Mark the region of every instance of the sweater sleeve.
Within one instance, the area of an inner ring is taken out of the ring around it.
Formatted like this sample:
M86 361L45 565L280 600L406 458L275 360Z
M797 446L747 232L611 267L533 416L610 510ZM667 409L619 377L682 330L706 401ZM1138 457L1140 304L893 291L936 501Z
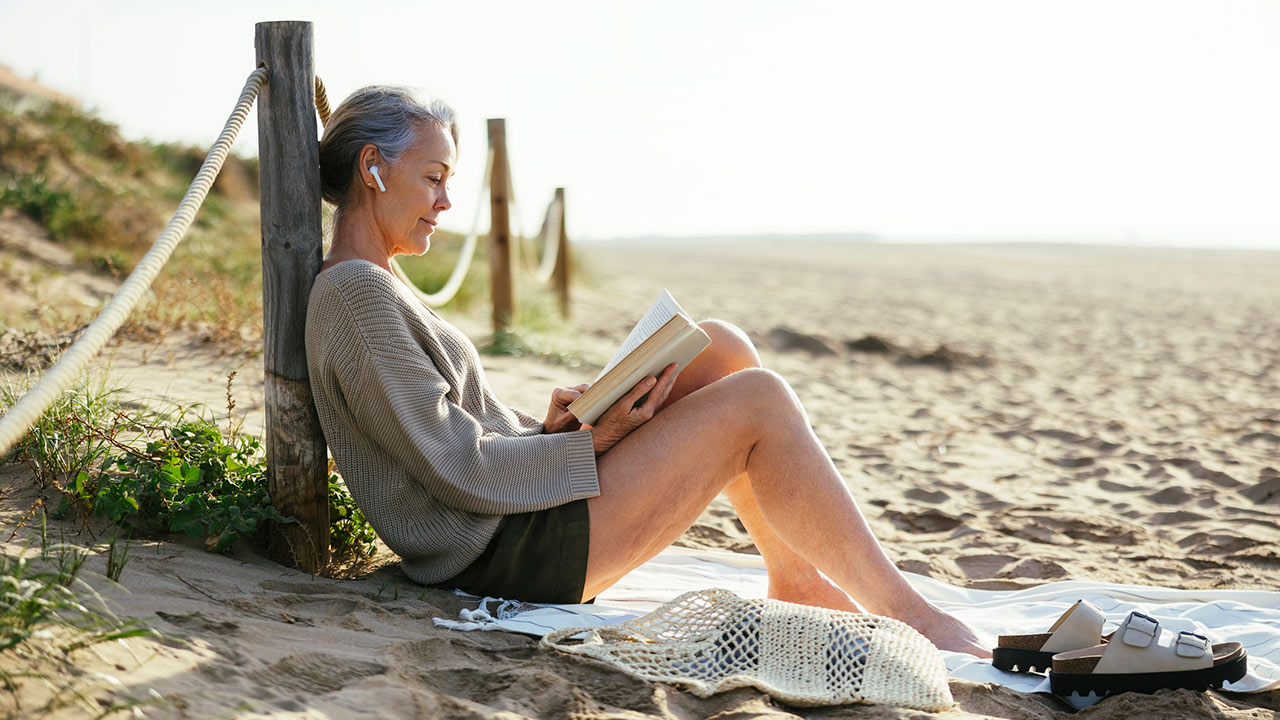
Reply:
M343 396L359 430L402 466L442 504L466 512L501 515L535 511L600 494L590 431L510 436L487 432L477 419L458 404L446 379L413 337L405 320L393 303L381 297L346 297L331 320L334 338L350 338L350 342L334 342L334 352L346 357L334 367Z
M546 429L542 422L536 419L536 418L520 409L513 406L507 406L511 412L520 422L522 427L541 433L545 433Z

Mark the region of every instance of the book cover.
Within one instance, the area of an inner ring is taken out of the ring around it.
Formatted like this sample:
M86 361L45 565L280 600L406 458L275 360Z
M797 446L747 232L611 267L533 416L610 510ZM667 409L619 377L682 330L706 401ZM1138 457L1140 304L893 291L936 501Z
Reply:
M679 372L710 343L710 338L685 313L668 291L664 290L628 335L617 352L597 377L593 385L567 408L584 424L594 424L602 414L645 377L658 375L668 364L677 363Z

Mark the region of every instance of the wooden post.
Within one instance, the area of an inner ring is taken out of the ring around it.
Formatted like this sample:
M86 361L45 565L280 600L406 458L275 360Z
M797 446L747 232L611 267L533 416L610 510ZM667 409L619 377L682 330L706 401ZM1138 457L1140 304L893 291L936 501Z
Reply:
M567 319L570 315L570 299L569 294L570 276L570 261L569 248L566 230L566 215L564 201L564 188L558 187L555 191L555 200L560 206L559 226L557 230L557 240L558 244L556 265L552 275L559 299L562 316Z
M304 343L305 317L310 290L322 260L321 206L316 118L314 99L313 27L311 22L258 22L255 37L257 64L268 69L268 79L259 99L258 116L263 279L267 478L274 507L283 515L298 520L271 529L269 552L274 559L315 574L329 562L329 527L326 448L310 390Z
M514 318L514 293L511 269L511 242L508 205L509 174L508 159L505 137L505 119L492 118L487 121L490 148L494 150L494 162L490 182L491 204L491 221L489 253L491 282L491 294L493 302L493 324L495 334L508 330Z

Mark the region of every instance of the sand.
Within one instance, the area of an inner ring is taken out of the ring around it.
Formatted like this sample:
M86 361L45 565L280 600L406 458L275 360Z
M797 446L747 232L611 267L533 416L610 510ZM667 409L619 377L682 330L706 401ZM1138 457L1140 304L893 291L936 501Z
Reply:
M929 246L721 243L712 245L586 246L579 253L589 284L575 286L574 331L554 337L555 349L587 359L585 367L527 358L487 358L487 376L506 401L541 416L553 385L588 381L647 304L666 286L692 315L737 323L758 343L764 363L788 378L887 550L902 568L971 588L1019 588L1059 579L1087 579L1179 587L1280 589L1280 322L1280 253L1040 246ZM692 718L798 717L919 718L928 714L885 707L791 708L749 689L702 700L671 686L642 683L601 665L538 649L531 638L503 633L459 633L433 628L433 616L455 616L464 603L448 593L416 587L392 564L353 581L308 577L242 550L231 557L208 554L184 540L136 541L118 585L104 579L103 543L67 524L68 540L94 548L89 578L121 617L139 619L165 636L75 654L77 668L110 676L84 678L90 705L163 696L140 711L147 717L477 717ZM226 375L235 370L236 413L253 432L262 425L261 356L203 342L198 333L120 343L103 354L131 397L203 402L225 414ZM1109 698L1078 716L1091 718L1277 717L1280 695L1180 692ZM1048 695L1023 695L998 686L952 681L958 708L937 717L1051 718L1070 715L1069 707ZM723 500L711 506L681 544L750 552L750 541ZM2 520L10 528L36 497L24 467L0 467ZM443 313L476 338L485 332L482 309L459 316ZM53 716L83 717L85 704ZM11 553L28 533L25 529L5 547Z

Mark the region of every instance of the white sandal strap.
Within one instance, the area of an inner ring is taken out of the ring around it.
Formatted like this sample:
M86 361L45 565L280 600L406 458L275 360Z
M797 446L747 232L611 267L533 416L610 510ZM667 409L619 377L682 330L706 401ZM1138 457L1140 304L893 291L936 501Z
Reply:
M1122 641L1126 644L1138 648L1147 648L1159 633L1159 625L1158 621L1144 614L1135 611L1130 613L1124 624L1122 637Z
M1213 663L1212 644L1202 635L1184 631L1176 634L1163 630L1155 619L1138 612L1132 612L1121 625L1111 642L1107 644L1093 673L1143 673L1194 670L1211 667Z
M1207 653L1212 653L1210 641L1205 636L1187 631L1183 631L1178 634L1175 645L1176 653L1179 657L1198 658Z
M1040 649L1043 652L1057 653L1096 645L1101 642L1101 633L1105 620L1105 615L1097 606L1082 599L1073 604L1050 628L1051 636Z

